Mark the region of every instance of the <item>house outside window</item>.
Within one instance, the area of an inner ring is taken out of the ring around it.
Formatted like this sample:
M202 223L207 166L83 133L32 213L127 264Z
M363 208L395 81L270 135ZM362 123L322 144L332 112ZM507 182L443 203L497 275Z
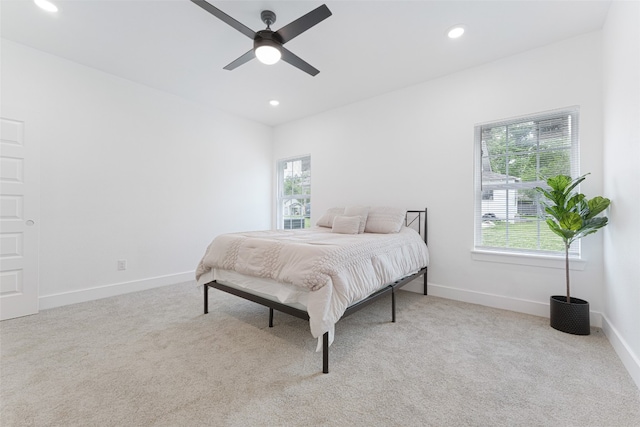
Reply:
M578 117L580 112L576 106L571 108L479 125L475 126L475 150L476 156L475 185L476 190L475 215L475 250L531 254L559 254L564 252L563 241L550 230L544 220L544 211L540 204L540 198L534 187L546 187L546 178L562 173L576 178L579 174ZM571 256L579 256L579 241L570 248Z
M309 155L294 158L279 160L277 163L277 178L278 182L277 189L277 229L298 229L310 227L311 198L311 160Z

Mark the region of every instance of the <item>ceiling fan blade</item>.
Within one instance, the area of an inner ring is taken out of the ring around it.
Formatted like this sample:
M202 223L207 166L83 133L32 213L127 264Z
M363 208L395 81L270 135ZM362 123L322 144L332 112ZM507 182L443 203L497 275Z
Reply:
M203 0L191 0L191 1L216 17L245 35L253 40L255 37L255 32L243 24L233 18L214 6L207 2Z
M286 62L303 71L313 76L317 75L320 71L315 68L294 54L282 46L280 46L281 54L281 59Z
M332 15L332 14L326 5L322 5L312 11L281 28L275 33L282 43L286 43L300 34Z
M250 50L226 66L223 68L227 70L232 70L254 58L255 58L255 54L253 49Z

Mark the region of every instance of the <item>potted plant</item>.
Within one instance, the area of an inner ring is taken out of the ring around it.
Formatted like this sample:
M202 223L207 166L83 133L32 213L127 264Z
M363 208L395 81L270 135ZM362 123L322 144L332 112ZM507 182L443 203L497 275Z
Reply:
M573 190L586 178L586 174L574 179L566 175L557 175L546 180L549 189L538 187L534 189L544 196L541 203L546 213L546 222L551 230L563 239L565 250L566 296L550 296L550 325L554 328L563 332L579 335L588 335L590 332L589 305L587 301L577 298L571 297L569 269L569 249L571 244L583 237L596 232L601 228L607 225L609 219L605 216L597 216L610 205L610 199L598 196L588 200L585 195Z

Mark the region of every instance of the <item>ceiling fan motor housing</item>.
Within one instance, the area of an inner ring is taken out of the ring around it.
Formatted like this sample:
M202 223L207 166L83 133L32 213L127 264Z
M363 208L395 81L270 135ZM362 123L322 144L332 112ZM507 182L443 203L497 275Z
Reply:
M276 33L270 30L261 30L256 32L256 36L254 40L254 50L261 46L271 46L276 47L282 45L282 42Z

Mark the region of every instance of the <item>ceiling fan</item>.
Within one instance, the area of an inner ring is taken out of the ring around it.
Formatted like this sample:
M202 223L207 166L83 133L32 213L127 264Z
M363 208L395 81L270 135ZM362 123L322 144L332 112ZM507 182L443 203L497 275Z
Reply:
M327 6L323 5L315 9L276 31L272 31L270 27L276 20L276 15L273 11L265 10L261 12L261 19L267 25L266 29L255 32L249 28L206 1L202 0L190 0L194 3L253 40L255 47L223 68L227 70L232 70L256 57L265 64L274 64L280 59L313 76L317 75L320 71L315 68L288 50L283 45L310 28L332 15Z

